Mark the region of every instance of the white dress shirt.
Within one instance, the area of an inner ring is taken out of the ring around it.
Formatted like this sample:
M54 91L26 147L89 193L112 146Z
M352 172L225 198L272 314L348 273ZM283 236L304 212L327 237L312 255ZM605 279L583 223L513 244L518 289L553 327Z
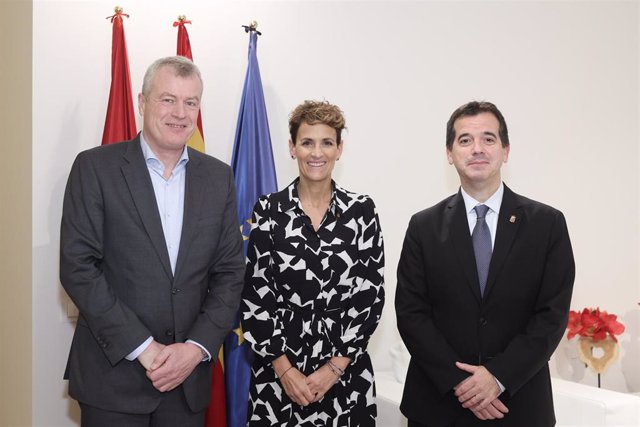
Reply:
M465 205L470 233L471 235L477 221L477 215L474 208L478 205L483 204L489 208L484 219L488 226L490 232L492 243L492 250L495 243L495 238L499 213L504 192L504 185L502 181L499 187L494 194L489 197L484 203L479 202L472 197L461 187L461 192ZM505 392L505 388L501 382L494 376L495 379L500 388L501 392Z

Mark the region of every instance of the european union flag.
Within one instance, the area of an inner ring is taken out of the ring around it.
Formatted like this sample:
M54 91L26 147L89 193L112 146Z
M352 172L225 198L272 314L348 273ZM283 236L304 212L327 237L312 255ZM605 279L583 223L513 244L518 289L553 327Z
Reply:
M234 171L237 195L238 219L245 242L245 254L247 249L252 209L259 196L277 191L277 186L271 141L261 80L257 57L257 32L251 29L249 45L248 65L238 119L232 158L232 167ZM243 340L239 312L238 314L236 328L225 340L225 371L228 411L227 409L228 427L246 427L249 396L250 369L253 358L250 346Z

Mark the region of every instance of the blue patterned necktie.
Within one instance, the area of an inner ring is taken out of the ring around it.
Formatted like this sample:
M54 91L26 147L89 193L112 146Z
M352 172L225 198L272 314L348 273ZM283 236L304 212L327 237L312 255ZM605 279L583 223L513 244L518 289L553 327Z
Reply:
M489 207L485 205L478 205L473 209L476 211L477 221L472 233L472 239L475 256L481 296L482 294L483 296L486 285L489 266L492 254L492 243L490 231L485 219Z

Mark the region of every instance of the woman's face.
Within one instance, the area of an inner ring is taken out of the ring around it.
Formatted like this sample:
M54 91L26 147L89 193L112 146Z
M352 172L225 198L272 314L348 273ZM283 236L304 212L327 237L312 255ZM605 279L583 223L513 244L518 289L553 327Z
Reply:
M302 123L298 130L297 137L295 142L289 141L290 154L297 159L299 169L300 179L312 182L322 182L331 180L331 176L336 160L338 160L342 153L343 144L337 145L337 135L336 130L325 124L320 123L311 125L307 123Z

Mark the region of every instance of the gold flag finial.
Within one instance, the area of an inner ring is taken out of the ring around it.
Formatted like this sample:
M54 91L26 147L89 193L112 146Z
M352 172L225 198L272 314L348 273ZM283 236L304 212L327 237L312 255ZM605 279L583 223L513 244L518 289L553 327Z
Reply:
M248 24L250 25L242 25L246 33L253 32L254 32L259 35L261 35L261 32L257 31L258 24L257 21L253 20Z
M121 16L124 16L128 18L130 16L127 14L123 13L123 8L120 6L115 6L114 10L115 14L111 16L106 17L106 19L112 20L111 21L112 24L116 18L119 17L122 19Z
M174 27L180 26L184 26L184 24L191 24L191 21L190 21L186 19L186 15L179 15L177 18L177 22L176 20L173 24Z

